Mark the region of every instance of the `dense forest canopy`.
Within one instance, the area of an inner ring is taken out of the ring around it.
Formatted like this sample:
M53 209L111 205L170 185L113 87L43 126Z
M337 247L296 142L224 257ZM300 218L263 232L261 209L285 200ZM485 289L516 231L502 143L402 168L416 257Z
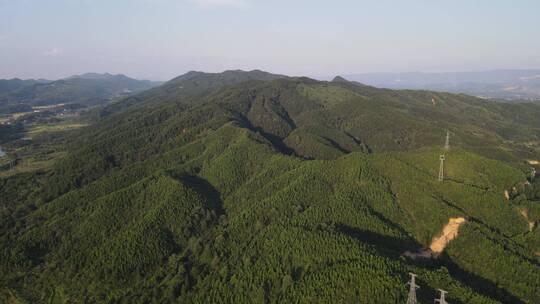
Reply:
M425 91L376 89L338 77L331 83L259 72L230 71L218 74L191 72L167 83L97 110L89 127L66 133L60 142L66 153L48 169L0 176L0 300L5 302L40 303L406 303L408 272L417 273L419 303L433 303L439 288L449 291L449 303L540 303L540 177L529 174L540 158L540 105L500 103L464 95ZM464 218L458 234L439 254L424 258L409 258L404 252L424 252L452 218ZM441 154L445 154L444 181L438 181ZM0 139L7 141L14 127L0 129ZM447 132L450 136L450 149L443 149Z

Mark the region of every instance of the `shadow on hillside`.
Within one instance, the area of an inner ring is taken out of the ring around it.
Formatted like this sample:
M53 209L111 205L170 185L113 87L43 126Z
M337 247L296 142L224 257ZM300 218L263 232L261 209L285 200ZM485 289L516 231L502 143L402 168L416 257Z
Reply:
M439 265L446 267L448 269L451 276L457 278L464 283L477 292L485 296L496 300L503 303L511 303L522 304L526 303L506 290L497 286L496 284L489 280L463 269L454 262L444 252L439 260Z
M294 150L289 147L283 142L282 138L272 134L265 131L260 127L255 127L251 125L250 124L249 129L252 131L258 133L266 139L271 143L273 147L281 153L287 155L295 155L295 154Z
M284 143L282 138L273 134L266 132L263 128L259 127L255 127L248 118L242 116L239 121L242 125L244 127L253 132L258 133L263 137L270 142L273 147L279 152L286 155L295 155L294 150L289 147Z
M372 248L376 250L379 255L396 260L403 260L402 253L413 248L419 248L422 246L411 239L402 239L373 232L359 229L341 224L336 225L337 231L364 243L374 246ZM417 282L421 287L417 292L417 297L421 302L430 303L440 295L437 290L428 286L421 277L417 278ZM420 261L416 261L415 265L423 268L436 269L437 266L434 260L427 259ZM403 276L402 279L403 285L409 280L409 276ZM455 299L451 299L453 304L466 304Z
M374 246L374 248L379 254L392 259L399 259L403 252L412 248L417 248L422 247L413 240L396 238L391 236L382 235L371 231L367 231L341 224L337 224L336 227L337 231L362 242Z
M447 268L451 276L457 279L478 293L484 296L503 303L524 303L524 302L504 289L500 288L496 284L489 280L467 271L461 268L455 263L444 253L437 259L421 259L413 260L404 258L402 253L408 250L417 250L423 247L412 239L402 239L356 228L341 224L336 225L337 231L355 239L359 241L373 246L377 253L388 258L404 260L417 266L426 269L434 270L444 266ZM418 297L428 301L433 301L434 297L438 297L438 291L429 288L424 285L418 292ZM453 299L450 293L451 303L462 303L455 299ZM409 278L404 278L405 282Z
M199 194L202 197L206 199L208 204L207 207L210 209L215 211L216 215L220 216L220 215L224 214L223 203L220 196L219 192L206 180L194 175L182 174L177 174L173 172L169 172L170 176L175 179L179 180Z

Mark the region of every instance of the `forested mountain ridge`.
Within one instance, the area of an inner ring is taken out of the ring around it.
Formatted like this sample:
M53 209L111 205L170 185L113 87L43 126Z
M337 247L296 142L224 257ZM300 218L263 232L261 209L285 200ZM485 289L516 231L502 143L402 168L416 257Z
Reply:
M382 90L348 81L318 82L305 78L292 78L286 79L281 76L268 74L263 77L252 76L251 71L244 74L235 71L230 71L223 74L208 74L197 72L191 72L161 86L107 107L104 112L114 112L114 108L128 109L131 104L141 106L161 105L160 101L174 103L180 106L188 106L193 103L203 103L209 99L222 101L224 92L233 93L225 98L240 99L246 97L231 95L241 93L233 86L230 90L224 89L218 94L213 93L216 87L227 86L235 81L221 81L236 73L244 76L236 76L239 82L266 79L284 79L273 81L273 88L266 87L261 99L270 98L270 100L256 100L250 114L262 110L266 116L257 119L275 118L270 128L288 128L292 130L298 129L294 124L304 128L296 131L301 135L290 138L281 137L286 141L298 140L306 134L305 128L331 129L337 132L349 132L348 140L353 141L359 138L375 137L372 145L375 150L397 150L439 143L441 139L440 133L447 129L460 133L452 134L455 140L459 140L472 147L500 152L499 157L512 157L498 147L505 141L511 140L519 142L530 136L534 139L540 138L540 123L536 118L540 113L539 105L521 104L512 105L484 100L468 96L424 91L402 91ZM284 134L291 135L286 130L268 132L279 137ZM513 147L512 149L527 153L527 147ZM245 87L257 89L256 85L249 83ZM374 132L369 128L380 129L385 133ZM293 120L287 119L286 115L295 116ZM287 94L286 97L280 99L280 94ZM347 120L338 122L332 121L338 119ZM477 133L486 133L479 137ZM206 80L197 80L198 77Z
M26 86L32 85L37 83L50 82L47 80L32 80L34 79L27 80L23 80L18 78L14 78L12 79L0 79L0 93L1 91L3 95L4 94L14 91L23 87Z
M145 105L147 106L153 103L168 102L175 102L185 104L198 103L202 100L200 97L225 86L238 84L243 82L256 80L265 81L287 77L283 75L273 74L258 70L246 72L238 70L229 70L222 73L208 73L196 71L191 71L175 78L158 87L146 91L139 94L110 105L104 108L100 113L104 116L124 110L127 108Z
M0 106L14 106L18 105L37 106L47 105L61 103L77 103L90 105L104 103L115 97L138 92L151 88L159 84L150 81L133 79L123 75L119 75L88 73L82 75L78 75L54 81L12 80L4 80L0 81Z
M70 134L68 154L49 171L19 174L0 179L0 225L1 260L0 295L5 299L35 302L174 303L275 303L279 302L394 303L405 302L408 272L418 273L421 286L418 294L421 303L432 303L439 287L449 291L450 303L534 303L540 301L540 258L534 254L540 251L540 229L529 225L540 221L539 182L525 183L529 172L522 159L539 159L540 107L533 104L507 105L458 94L383 90L337 79L329 82L235 71L233 81L230 75L191 73L121 103L91 127ZM453 216L467 218L458 235L437 260L422 261L406 259L402 253L427 247ZM445 182L438 182L439 154L446 154ZM449 152L442 148L447 129L452 136Z

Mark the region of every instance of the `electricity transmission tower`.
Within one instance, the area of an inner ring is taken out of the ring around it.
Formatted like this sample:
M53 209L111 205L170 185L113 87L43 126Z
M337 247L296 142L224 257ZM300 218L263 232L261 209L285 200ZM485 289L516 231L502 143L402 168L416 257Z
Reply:
M536 170L537 169L533 168L531 170L531 183L533 183L536 176Z
M449 292L440 289L439 290L441 294L440 293L440 297L439 299L435 299L434 303L444 304L448 304L450 303L446 302L445 295Z
M450 134L449 130L447 130L446 139L444 148L445 150L449 150L450 148Z
M439 175L438 179L441 183L444 179L444 167L445 155L443 154L441 155L440 156L440 162Z
M416 279L417 275L413 273L409 273L409 274L411 277L410 281L406 284L411 288L409 289L408 298L406 304L417 304L416 291L416 290L420 288L417 284L416 286Z

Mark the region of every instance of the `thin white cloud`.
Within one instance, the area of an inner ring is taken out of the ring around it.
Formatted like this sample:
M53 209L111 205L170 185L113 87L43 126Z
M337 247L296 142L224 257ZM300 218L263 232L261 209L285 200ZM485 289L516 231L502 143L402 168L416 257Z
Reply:
M187 0L188 2L200 7L205 8L231 7L238 8L245 8L247 4L245 0Z
M49 56L57 56L63 54L63 50L62 49L57 47L54 47L44 52L44 55Z

